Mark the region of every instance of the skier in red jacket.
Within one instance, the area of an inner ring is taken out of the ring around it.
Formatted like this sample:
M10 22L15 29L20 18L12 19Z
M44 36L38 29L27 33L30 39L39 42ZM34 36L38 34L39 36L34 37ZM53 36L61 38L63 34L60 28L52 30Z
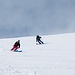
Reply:
M12 49L11 48L11 52L12 50L16 51L19 47L20 49L20 40L19 40L15 42Z

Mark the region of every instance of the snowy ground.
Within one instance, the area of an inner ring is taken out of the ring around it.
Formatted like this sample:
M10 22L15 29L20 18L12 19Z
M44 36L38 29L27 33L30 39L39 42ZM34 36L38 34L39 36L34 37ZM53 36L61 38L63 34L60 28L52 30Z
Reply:
M75 33L71 33L67 34L53 35L42 36L42 40L46 43L42 45L36 45L35 40L35 36L30 37L26 37L12 38L4 39L0 39L0 75L75 75ZM20 50L24 51L22 52L13 52L9 50L13 47L12 46L16 40L19 40L17 39L21 40L21 48Z

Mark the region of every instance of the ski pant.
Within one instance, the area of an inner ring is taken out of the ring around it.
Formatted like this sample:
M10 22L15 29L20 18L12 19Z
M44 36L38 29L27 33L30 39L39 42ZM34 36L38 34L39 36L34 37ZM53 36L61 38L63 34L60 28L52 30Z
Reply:
M45 44L40 40L38 40L39 45L40 44Z
M10 50L12 51L13 50L15 51L19 48L16 46L12 46L14 47Z

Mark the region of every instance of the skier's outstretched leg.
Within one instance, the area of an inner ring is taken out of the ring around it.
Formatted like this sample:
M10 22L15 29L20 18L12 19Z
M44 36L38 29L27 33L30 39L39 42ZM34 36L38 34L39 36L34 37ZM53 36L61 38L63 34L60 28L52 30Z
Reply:
M39 39L38 43L41 44L40 40Z
M19 48L17 47L15 47L14 50L15 51Z
M14 50L15 47L13 45L13 49L12 47L11 51Z
M40 40L39 42L42 44L45 44Z

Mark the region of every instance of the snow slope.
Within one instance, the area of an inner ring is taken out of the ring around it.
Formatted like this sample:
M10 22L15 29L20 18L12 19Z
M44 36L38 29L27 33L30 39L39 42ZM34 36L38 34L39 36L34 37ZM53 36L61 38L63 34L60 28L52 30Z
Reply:
M35 36L30 37L26 37L12 38L4 39L0 39L0 75L75 75L75 33L70 33L66 34L52 35L42 36L42 40L46 43L42 45L36 45L35 40ZM21 48L20 50L24 51L22 52L13 52L9 50L13 47L12 46L16 40L19 40L17 39L21 40Z

